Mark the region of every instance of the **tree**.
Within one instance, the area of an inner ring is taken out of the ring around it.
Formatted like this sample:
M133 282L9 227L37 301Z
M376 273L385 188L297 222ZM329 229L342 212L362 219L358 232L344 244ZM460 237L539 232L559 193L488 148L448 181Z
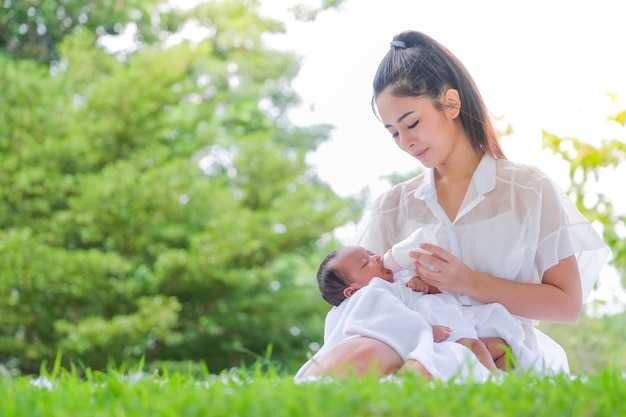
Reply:
M569 175L571 184L567 192L575 201L578 207L588 219L601 225L603 237L613 254L611 261L622 277L622 284L626 285L626 214L616 210L612 200L598 185L600 177L621 168L626 160L626 137L619 137L599 140L596 146L575 137L561 137L548 132L543 132L543 145L569 164ZM613 366L619 369L624 369L623 340L622 330L626 312L596 317L584 315L576 326L547 323L542 323L541 327L564 347L568 353L571 369L578 373L586 373ZM607 122L618 126L621 133L626 135L626 110L618 110L607 118Z
M320 335L326 306L317 294L314 273L318 261L333 243L332 230L360 216L362 201L338 198L305 162L305 156L329 137L329 125L293 126L287 113L300 100L290 85L300 66L297 55L267 48L262 41L263 34L284 31L281 23L259 17L257 1L222 1L202 4L190 12L160 12L161 23L177 28L190 16L208 28L206 39L169 46L164 42L140 44L136 52L116 58L98 47L98 37L87 24L63 36L60 45L50 39L50 62L29 51L31 43L6 48L0 60L3 82L0 88L0 159L0 292L9 296L0 299L0 360L27 372L37 372L42 361L51 363L60 350L64 361L100 369L111 360L118 362L146 357L149 363L192 360L205 361L212 372L258 359L271 345L274 359L287 368L304 361L310 343ZM110 13L103 27L115 27L119 14ZM131 8L152 5L149 1L130 4ZM57 10L47 1L45 10ZM56 33L49 24L46 33Z
M543 147L548 149L568 163L571 184L567 192L575 201L577 206L590 221L597 222L602 225L604 239L613 252L612 264L621 272L622 282L626 285L626 213L617 212L614 208L614 204L605 191L597 189L597 185L600 181L600 177L623 166L626 161L626 110L619 110L607 117L607 122L620 126L623 138L600 139L598 146L586 142L576 137L567 137L563 138L548 132L543 131Z
M139 27L139 39L149 42L155 38L152 29L152 14L157 11L157 0L93 0L69 0L59 1L37 0L9 0L0 5L0 49L4 50L14 57L22 59L33 59L46 64L59 59L57 47L65 37L83 29L99 35L118 35L129 23Z

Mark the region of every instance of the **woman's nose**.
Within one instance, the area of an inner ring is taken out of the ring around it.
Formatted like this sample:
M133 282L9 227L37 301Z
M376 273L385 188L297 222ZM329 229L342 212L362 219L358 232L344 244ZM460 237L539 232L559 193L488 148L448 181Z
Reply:
M398 137L398 145L403 149L408 149L414 145L415 143L415 138L408 132L399 132Z

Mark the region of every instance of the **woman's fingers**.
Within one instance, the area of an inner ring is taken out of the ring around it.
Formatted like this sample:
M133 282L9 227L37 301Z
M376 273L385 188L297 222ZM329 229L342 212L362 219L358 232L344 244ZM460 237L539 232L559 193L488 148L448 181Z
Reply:
M461 293L466 284L464 279L468 277L471 270L459 259L446 250L438 246L429 244L421 244L421 248L431 253L416 251L411 252L411 256L417 261L415 264L415 272L428 284L442 289Z
M432 286L443 289L447 289L443 284L440 278L441 276L440 271L433 270L424 266L421 262L416 262L415 271L421 278L423 281Z
M426 251L419 251L419 250L410 252L410 256L415 259L425 267L431 271L439 272L444 268L446 263L448 263L447 259L452 255L444 249L433 245L428 245L430 249L422 248Z

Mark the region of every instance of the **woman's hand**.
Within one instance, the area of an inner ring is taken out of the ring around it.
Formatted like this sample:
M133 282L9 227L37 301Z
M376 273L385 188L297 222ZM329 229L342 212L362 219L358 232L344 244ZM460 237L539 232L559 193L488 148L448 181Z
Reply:
M410 252L410 256L416 260L415 265L415 272L424 282L441 290L445 290L469 296L473 286L473 279L474 271L469 268L458 258L443 248L435 245L423 243L419 247L431 253L427 253L420 251L414 251Z
M419 247L433 253L429 254L414 250L409 255L416 260L415 271L425 283L441 289L469 296L484 303L498 302L513 314L536 320L566 323L574 323L578 318L582 309L582 292L578 267L574 256L564 258L544 272L540 283L525 283L492 276L472 270L459 259L444 249L434 245L422 243ZM432 269L421 263L427 263Z

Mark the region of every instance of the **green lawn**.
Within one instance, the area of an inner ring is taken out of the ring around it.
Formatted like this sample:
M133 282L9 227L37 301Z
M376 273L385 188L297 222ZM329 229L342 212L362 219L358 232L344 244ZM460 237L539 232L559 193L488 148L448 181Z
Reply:
M154 375L137 372L88 372L80 378L77 373L57 369L54 374L40 377L0 377L0 416L52 416L56 417L101 416L255 416L325 417L370 416L461 416L465 417L506 416L599 416L616 417L626 415L626 375L622 370L611 369L587 376L536 377L512 374L487 383L434 383L410 376L381 382L375 378L295 384L289 376L282 376L273 371L237 370L217 375L204 374L186 375L181 373Z

